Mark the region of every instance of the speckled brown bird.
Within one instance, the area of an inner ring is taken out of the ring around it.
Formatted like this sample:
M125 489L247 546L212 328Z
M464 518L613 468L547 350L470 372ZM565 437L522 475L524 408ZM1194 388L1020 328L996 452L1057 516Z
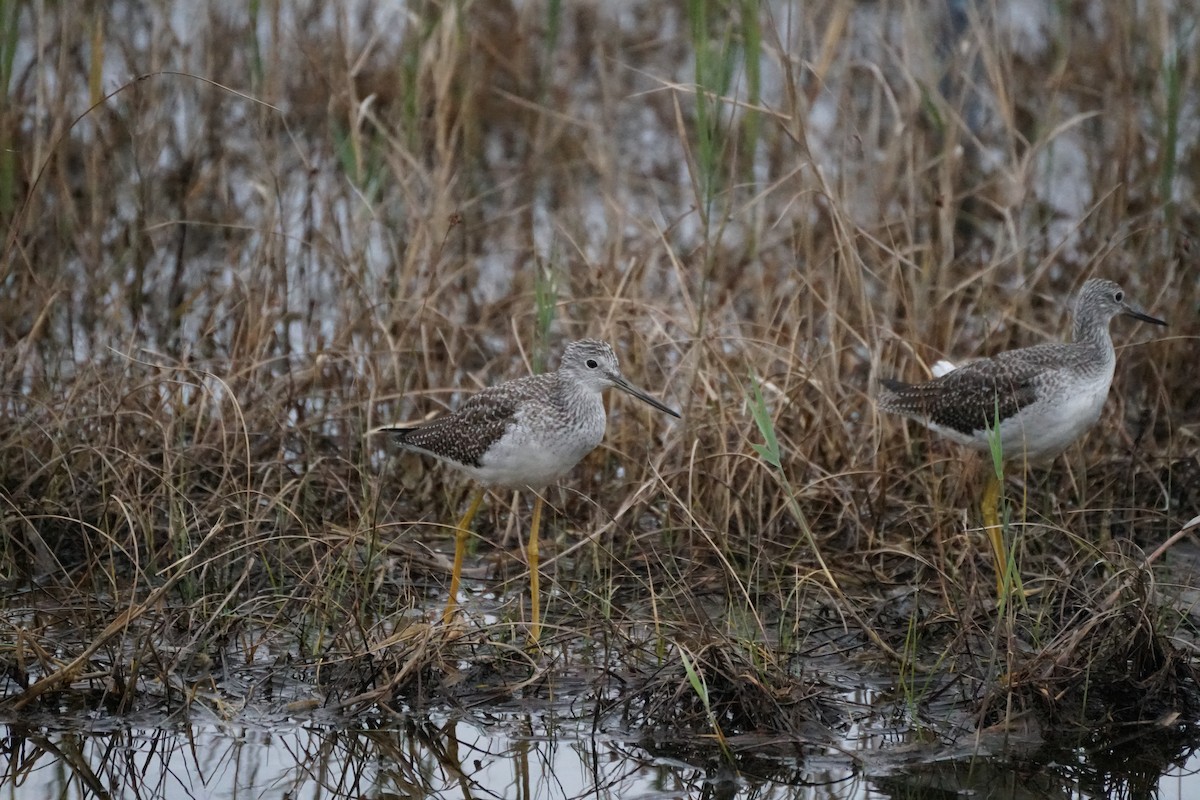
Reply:
M973 449L988 452L996 441L1003 459L1036 462L1055 457L1086 432L1098 421L1115 371L1115 352L1110 333L1110 321L1119 314L1157 325L1167 324L1132 305L1121 286L1109 280L1089 279L1082 287L1075 302L1071 343L1050 343L1009 351L957 367L928 382L913 384L884 379L877 401L879 409L919 420L931 429ZM992 470L982 504L983 517L998 560L1005 558L996 509L1000 485Z
M538 536L543 500L538 490L559 480L600 443L607 427L602 393L613 386L678 419L678 413L629 383L621 374L615 353L607 343L591 339L568 343L557 371L510 381L483 390L467 399L458 410L426 422L391 426L378 429L390 433L401 447L434 457L462 471L484 485L533 489L535 495L528 551L531 588L531 640L537 641L540 631L540 602L538 560ZM458 527L448 602L442 618L448 623L455 609L469 527L485 494L482 487L474 496Z

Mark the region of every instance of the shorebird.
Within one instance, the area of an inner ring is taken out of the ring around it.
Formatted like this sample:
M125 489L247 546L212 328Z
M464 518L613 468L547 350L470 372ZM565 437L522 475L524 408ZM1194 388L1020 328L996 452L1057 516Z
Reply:
M1003 460L1046 461L1056 456L1095 425L1106 399L1115 370L1115 353L1110 333L1110 322L1118 314L1165 327L1165 321L1150 316L1130 302L1121 286L1109 280L1091 279L1085 282L1075 302L1071 343L1049 343L1008 351L950 369L932 380L917 385L883 379L877 402L880 409L921 421L932 430L974 450L997 453ZM1000 484L996 469L990 469L981 509L997 562L997 591L1002 591L1002 577L1007 563L997 511Z
M467 399L458 410L424 422L383 427L402 448L431 456L469 475L481 484L457 528L449 597L443 616L444 624L453 619L470 525L489 486L532 489L534 498L527 557L530 574L531 612L530 639L536 644L540 634L539 533L543 499L538 490L558 481L602 441L607 421L602 392L613 386L678 419L680 414L629 383L621 374L615 352L606 342L582 339L567 344L558 371L517 379L484 389Z

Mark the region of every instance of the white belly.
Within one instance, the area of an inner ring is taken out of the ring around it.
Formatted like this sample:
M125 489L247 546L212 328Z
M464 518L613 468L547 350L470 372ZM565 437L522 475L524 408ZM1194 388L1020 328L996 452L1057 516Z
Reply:
M1098 420L1106 400L1112 375L1099 375L1096 379L1050 401L1038 401L1000 424L999 431L1001 449L1004 460L1022 459L1032 462L1053 458L1086 433ZM991 451L986 434L969 439L960 434L942 430L960 442L982 451Z
M477 467L463 469L482 483L519 488L527 487L540 488L555 483L563 477L600 443L604 435L606 419L601 405L599 415L587 415L584 422L570 425L567 434L560 429L548 430L535 422L526 425L522 419L510 426L506 432L485 454Z

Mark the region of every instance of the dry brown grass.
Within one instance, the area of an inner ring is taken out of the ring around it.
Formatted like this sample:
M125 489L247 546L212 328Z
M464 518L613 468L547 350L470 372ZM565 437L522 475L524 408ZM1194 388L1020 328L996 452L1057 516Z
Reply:
M1193 11L1050 13L1037 36L1020 40L987 2L955 39L945 20L915 6L827 3L800 18L764 10L757 24L714 9L702 51L762 33L763 83L757 98L733 55L736 85L697 88L685 5L648 2L618 17L600 5L566 3L557 24L541 3L427 3L347 9L317 3L181 10L170 4L19 6L20 47L0 120L13 173L0 181L5 229L0 317L0 569L11 587L0 644L11 704L35 700L26 687L49 675L41 691L91 687L124 708L143 693L195 702L204 680L219 686L236 664L283 664L350 711L403 696L453 698L463 659L492 663L506 686L558 679L599 686L619 663L633 675L678 666L679 645L703 639L711 682L730 664L757 664L764 698L787 694L793 676L754 655L805 652L817 628L840 626L851 640L845 662L888 674L919 703L919 675L951 668L977 681L965 695L989 712L1044 695L1100 657L1071 638L1083 612L1112 589L1107 536L1121 538L1120 575L1197 512L1196 269L1195 142L1174 98L1196 99L1196 69L1177 33L1197 23ZM555 362L561 341L586 335L612 341L630 378L682 408L680 425L616 398L605 443L548 497L546 652L537 659L521 651L524 582L517 548L528 514L495 496L478 524L476 576L509 589L463 632L428 629L444 579L447 531L468 487L443 468L387 453L370 428L454 405L460 393ZM1064 299L1091 274L1113 277L1171 326L1165 335L1117 321L1118 377L1101 424L1046 474L1011 480L1018 567L1035 596L997 611L974 503L982 479L972 458L871 407L872 384L883 374L916 378L938 356L967 357L1065 335ZM1122 600L1103 614L1131 615L1181 683L1191 682L1190 562L1158 568L1166 590ZM783 454L776 470L750 447L764 438L750 410L757 380ZM695 98L724 96L707 162Z

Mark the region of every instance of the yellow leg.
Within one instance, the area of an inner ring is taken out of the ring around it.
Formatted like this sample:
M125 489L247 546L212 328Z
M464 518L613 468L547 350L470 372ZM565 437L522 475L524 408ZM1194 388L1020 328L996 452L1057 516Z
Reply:
M452 570L448 601L443 614L443 623L448 624L452 620L457 603L457 597L461 580L461 576L467 541L470 534L470 525L480 506L486 490L480 487L476 492L465 514L457 526L456 535L455 552Z
M527 560L530 572L531 609L530 640L533 644L537 644L540 634L540 585L539 562L539 531L543 502L541 495L535 493L530 535L527 556Z
M988 469L988 479L981 504L981 512L984 525L992 545L998 598L1003 595L1004 583L1004 576L1007 569L1008 561L998 509L1001 485L1000 481L993 471Z

